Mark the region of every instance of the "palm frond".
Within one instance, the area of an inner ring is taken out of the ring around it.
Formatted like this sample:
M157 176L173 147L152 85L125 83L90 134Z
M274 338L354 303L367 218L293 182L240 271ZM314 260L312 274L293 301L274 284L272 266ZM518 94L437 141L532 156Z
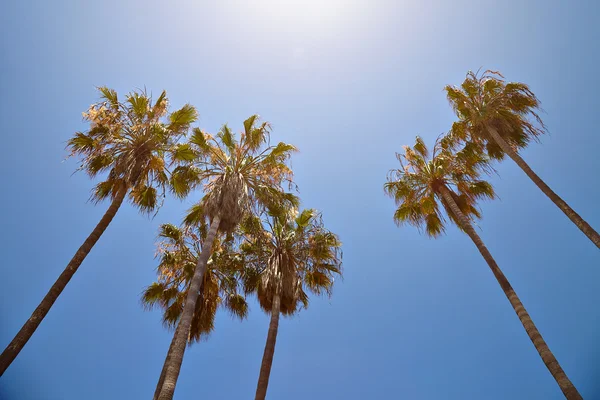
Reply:
M159 237L171 240L175 242L180 242L183 238L184 232L180 228L173 224L167 223L160 225L159 230Z
M158 204L158 194L156 188L149 186L141 184L133 188L130 192L130 196L132 203L138 207L141 211L145 213L149 213L153 212L156 208Z
M119 102L117 92L113 89L103 86L97 88L100 92L103 99L109 102L110 106L116 111L119 107Z
M173 112L169 117L169 122L168 129L178 132L183 129L187 130L192 123L198 119L198 113L195 107L189 104L185 104L182 108Z
M174 169L172 173L169 181L171 192L179 198L184 198L200 183L199 170L195 166L187 165L179 166Z
M202 130L198 128L194 128L192 132L192 134L190 138L190 143L194 144L204 151L208 151L210 148L210 146L207 141L206 135Z
M206 214L202 203L197 203L190 208L187 212L185 216L183 221L184 225L189 226L195 226L199 225L204 222L206 218Z
M238 294L230 294L225 297L225 306L232 316L236 317L242 320L246 318L248 314L249 309L248 304L245 298Z
M217 136L231 153L233 153L237 143L235 139L234 135L226 123L221 129L217 135Z
M178 162L182 162L193 161L197 156L196 152L192 148L189 143L182 143L174 146L172 150L172 154L171 156L173 161Z
M130 104L132 113L138 118L141 119L146 115L149 110L149 103L150 103L149 99L145 94L137 92L132 92L126 96L127 102Z

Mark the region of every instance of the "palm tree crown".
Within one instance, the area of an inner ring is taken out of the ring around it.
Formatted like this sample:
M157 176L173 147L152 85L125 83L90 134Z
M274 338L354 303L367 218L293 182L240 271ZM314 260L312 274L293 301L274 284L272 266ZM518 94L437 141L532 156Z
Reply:
M281 299L281 312L285 315L290 315L298 310L299 305L308 306L308 291L318 295L323 293L331 294L335 275L341 275L341 243L336 235L326 229L319 213L312 209L299 212L294 208L282 208L261 219L254 216L247 218L242 225L241 230L246 237L240 248L244 255L246 266L244 277L244 286L247 293L256 292L261 308L267 312L271 311L274 294L278 293Z
M198 228L185 227L179 228L171 224L162 224L158 235L162 239L157 246L159 260L158 271L158 280L145 289L142 298L142 303L148 310L158 305L163 311L163 324L171 329L175 327L182 313L185 300L201 248L200 244L206 236L206 227ZM204 275L190 330L189 343L205 338L214 330L214 320L218 308L223 307L236 317L243 319L247 316L248 306L244 297L238 293L238 279L242 271L243 265L241 256L235 252L231 242L215 244Z
M188 103L175 112L168 113L168 100L164 90L155 102L144 92L130 92L123 103L119 101L116 91L105 87L100 87L101 101L91 106L82 116L91 123L88 132L77 132L67 143L72 155L77 155L81 157L80 169L86 171L92 178L102 172L108 171L106 178L95 187L92 197L96 202L109 197L114 198L122 185L130 189L129 196L132 203L143 211L150 213L159 205L159 189L163 193L168 181L165 163L165 156L182 136L186 135L191 124L196 120L198 115L196 109Z
M526 84L514 82L506 83L499 72L487 70L480 74L469 71L466 78L460 87L448 85L445 88L448 99L460 121L453 123L451 132L457 139L468 140L483 145L491 158L501 160L505 157L505 152L500 146L490 135L489 129L493 127L507 143L516 150L526 147L530 141L545 133L546 129L537 112L541 106L539 100ZM527 117L532 117L537 124L532 123Z
M437 140L431 155L421 138L417 137L415 145L412 147L404 146L405 154L396 154L401 168L391 170L384 188L385 192L394 199L398 207L394 214L394 219L397 224L407 223L420 229L424 226L427 236L436 237L445 232L445 220L442 209L449 219L462 230L463 227L440 192L442 186L449 189L456 203L464 215L472 221L481 217L476 205L477 199L493 199L495 195L492 187L487 181L480 179L480 172L490 170L488 159L477 150L477 146L468 143L459 151L454 151L450 138L446 137Z
M244 130L239 140L226 124L215 137L198 129L194 130L189 142L179 145L174 152L174 159L179 165L173 172L171 179L172 190L178 197L185 197L193 189L203 184L204 197L200 203L193 207L184 221L189 224L197 224L206 217L212 218L219 213L220 219L219 231L231 232L248 212L257 210L265 206L282 202L297 204L295 196L281 191L281 184L285 182L292 183L292 171L287 164L290 155L297 149L292 145L281 142L274 146L269 144L270 125L266 122L258 124L258 115L253 115L244 122Z
M546 131L543 123L536 111L540 105L539 101L526 84L513 82L505 83L500 73L486 70L481 76L470 71L460 88L446 85L447 97L459 118L452 126L451 135L454 141L466 141L486 149L488 156L501 161L507 154L552 202L600 249L600 234L545 183L519 155L517 151ZM537 122L537 126L527 118L532 117Z

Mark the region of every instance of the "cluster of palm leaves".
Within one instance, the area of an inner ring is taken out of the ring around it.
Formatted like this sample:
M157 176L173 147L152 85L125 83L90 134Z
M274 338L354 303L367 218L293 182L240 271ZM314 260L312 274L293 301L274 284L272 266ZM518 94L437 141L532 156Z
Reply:
M431 152L419 136L412 147L405 146L403 154L396 154L401 168L391 170L383 190L398 204L393 219L399 224L408 224L424 230L428 236L436 237L445 232L445 222L450 221L471 238L489 266L543 361L567 399L578 399L582 398L559 364L530 317L514 290L474 228L473 222L482 217L476 203L480 200L496 198L493 187L481 177L494 171L491 161L501 161L507 155L516 162L531 179L596 246L600 247L600 235L586 222L536 174L517 153L547 130L537 112L540 104L534 93L523 83L506 82L500 72L486 71L480 74L469 72L460 87L446 86L447 97L458 118L447 134L437 139Z
M282 142L274 145L270 142L271 126L254 115L244 121L242 132L238 136L225 124L215 136L192 126L199 114L189 103L171 113L165 91L155 100L144 91L130 92L122 102L114 90L101 87L101 100L83 113L90 129L75 134L68 142L69 151L81 161L79 169L94 177L102 177L92 192L92 201L111 200L108 209L30 317L0 356L0 376L6 370L25 345L114 217L126 198L144 214L155 214L169 193L178 198L199 196L180 224L162 224L159 231L157 280L143 291L142 302L145 308L160 308L164 325L174 332L153 398L161 400L172 399L186 348L190 344L203 340L213 331L216 312L223 308L241 320L249 314L248 296L255 295L260 307L271 316L255 397L262 400L266 395L275 347L280 315L291 315L308 306L309 293L330 295L335 277L341 275L341 244L337 236L325 228L321 214L313 209L300 210L300 201L293 193L293 172L288 163L296 147ZM391 170L384 189L398 204L393 219L399 224L411 224L434 238L444 233L446 222L452 222L471 238L489 266L545 364L568 399L582 399L552 353L507 279L473 227L473 222L481 217L477 201L495 198L494 189L482 176L494 171L493 162L502 160L507 156L515 161L532 180L599 249L600 235L540 179L519 155L519 151L546 131L537 111L540 103L526 84L506 82L498 72L486 71L481 74L469 72L461 87L446 86L447 96L458 118L447 134L439 137L430 151L421 138L397 156L401 168Z
M92 105L83 116L91 124L88 132L77 132L68 144L71 154L81 159L80 169L94 177L100 174L104 178L94 189L92 199L96 202L109 198L111 203L105 214L37 308L0 357L0 375L5 371L35 331L69 281L116 214L126 197L142 212L150 214L158 210L168 192L181 199L197 192L199 200L188 212L181 225L162 224L159 231L157 280L144 291L142 301L145 307L162 309L164 326L175 330L156 389L154 399L172 399L186 346L207 337L213 330L217 309L224 308L242 320L248 315L247 295L256 295L261 308L272 315L256 395L257 399L265 399L280 314L291 315L308 306L308 292L331 294L335 275L341 275L341 244L337 236L325 228L320 214L313 209L299 210L300 201L290 190L294 187L292 170L287 164L296 147L282 142L272 146L270 142L270 125L255 115L245 120L240 138L225 124L215 136L191 126L197 119L197 111L189 103L174 112L168 113L168 100L164 91L155 101L145 92L131 92L121 103L115 91L101 87L101 102Z

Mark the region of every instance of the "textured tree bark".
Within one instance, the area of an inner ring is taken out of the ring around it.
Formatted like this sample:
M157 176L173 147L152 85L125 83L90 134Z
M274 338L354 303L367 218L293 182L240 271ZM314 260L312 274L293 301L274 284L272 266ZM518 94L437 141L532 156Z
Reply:
M174 333L167 355L162 369L161 374L154 393L153 400L158 400L164 381L166 373L166 368L170 363L175 342L175 340L178 335L178 330L180 329L180 325L178 325Z
M127 192L127 186L122 185L112 202L103 216L92 232L77 251L64 270L35 310L0 356L0 377L20 352L36 330L77 270L106 229L116 214L122 203Z
M581 396L560 365L546 343L509 282L497 264L489 251L466 217L461 211L455 202L447 186L441 185L440 190L441 194L446 201L468 235L473 241L492 271L520 320L533 344L540 355L544 363L558 384L563 393L568 400L582 400Z
M158 400L172 400L188 340L189 333L193 316L208 260L212 252L212 247L216 237L220 222L220 215L216 215L213 219L207 236L197 263L196 267L185 302L183 312L175 332L173 347L170 359L166 358L164 368L165 370L164 379Z
M584 234L600 249L600 234L595 230L576 212L559 196L540 178L518 154L500 135L493 127L486 125L487 129L494 140L502 149L526 174L536 185Z
M255 400L263 400L265 399L268 386L277 337L280 312L280 299L279 290L276 290L272 303L271 316L266 343L265 347L256 391Z

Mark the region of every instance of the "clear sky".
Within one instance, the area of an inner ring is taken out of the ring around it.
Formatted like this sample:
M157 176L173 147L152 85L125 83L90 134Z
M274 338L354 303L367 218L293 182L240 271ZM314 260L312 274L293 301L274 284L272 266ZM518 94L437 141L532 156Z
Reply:
M71 175L77 165L73 159L63 162L65 141L76 131L86 129L80 113L99 97L93 87L104 84L123 93L142 86L156 94L166 88L174 109L189 101L200 111L199 127L214 132L225 122L239 130L244 119L255 112L273 123L273 139L294 143L302 151L292 159L304 206L321 209L328 228L339 234L344 244L345 279L336 286L332 299L313 299L310 308L294 318L281 321L268 397L273 400L328 399L558 399L563 398L488 268L469 238L452 227L441 240L429 240L410 227L397 228L392 221L394 204L381 190L388 170L397 166L394 154L420 134L430 146L435 137L448 129L454 117L442 91L444 84L460 84L467 70L481 67L501 70L507 78L528 83L542 101L550 134L522 153L531 166L594 227L600 229L599 145L600 7L592 1L466 1L399 0L394 2L325 0L287 1L51 1L9 0L0 3L0 132L2 136L1 252L0 347L4 348L46 292L107 208L87 202L93 183L83 174ZM161 326L159 312L143 312L138 295L155 277L154 244L159 223L178 222L195 199L184 202L170 198L152 221L125 205L0 383L0 400L151 399L172 334ZM482 205L481 235L516 290L562 366L586 399L600 398L600 251L508 160L492 179L501 200ZM253 397L269 321L253 300L250 317L243 324L221 313L211 339L187 350L175 399L248 399Z

